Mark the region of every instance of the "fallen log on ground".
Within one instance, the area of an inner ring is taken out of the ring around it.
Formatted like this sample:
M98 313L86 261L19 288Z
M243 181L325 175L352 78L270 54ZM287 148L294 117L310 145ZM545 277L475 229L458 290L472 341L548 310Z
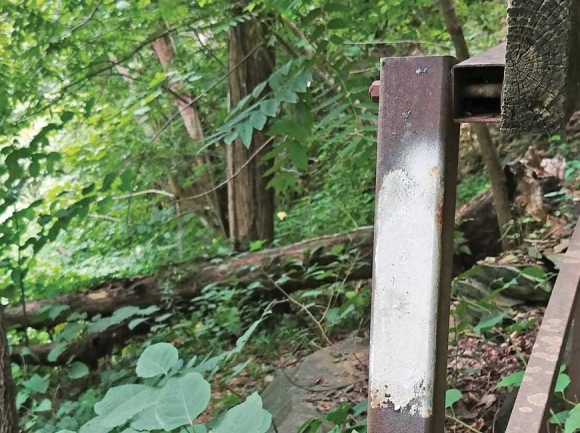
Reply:
M243 254L224 259L221 264L200 266L176 284L171 295L175 302L187 301L199 295L201 289L210 284L246 286L255 281L261 281L264 288L269 289L273 286L267 276L277 280L286 273L290 278L280 285L288 292L320 286L332 281L367 279L371 277L372 270L373 226L367 226L346 234L325 236L278 248ZM71 312L83 312L90 318L97 315L109 316L118 308L131 305L141 307L152 305L161 305L163 296L158 280L153 276L139 276L130 278L111 280L87 289L45 300L26 302L26 316L21 306L10 306L4 310L6 326L17 327L31 326L37 328L50 327L63 322ZM471 250L471 254L455 253L455 275L480 259L499 252L500 245L497 225L489 192L485 192L460 209L457 214L459 230L464 232L465 245ZM356 264L352 266L336 266L337 256L356 249ZM322 279L312 270L331 269L333 274ZM67 309L51 315L50 306L65 305Z
M32 365L63 366L69 364L72 360L82 362L93 370L97 369L99 359L104 357L110 355L115 347L123 347L128 340L138 334L144 333L141 331L137 332L129 330L128 326L118 326L101 333L92 333L84 336L78 340L68 344L64 350L52 359L49 356L58 343L37 344L33 344L27 347L14 347L11 353L11 362L21 365Z
M262 285L257 291L263 292L274 288L271 280L279 280L282 275L288 275L280 285L288 292L318 286L333 281L369 279L372 271L373 226L360 228L348 234L326 236L305 241L284 247L243 254L224 259L219 265L200 265L176 284L170 296L179 303L193 299L209 284L248 286L251 282L260 281ZM29 325L39 328L53 326L66 320L69 312L84 312L88 318L98 315L109 316L121 307L130 306L143 307L162 304L163 296L158 280L151 275L109 281L84 290L49 300L31 301L26 304L27 315L23 314L21 306L9 307L3 312L8 326L21 328L28 325L27 317L32 318ZM454 275L461 273L483 258L499 254L501 246L491 193L488 189L457 210L457 228L463 235L462 245L466 245L472 254L466 254L457 248L454 259ZM56 360L48 361L48 355L53 348L54 344L34 345L27 349L15 348L12 358L14 362L37 364L65 364L73 357L94 368L99 358L109 354L115 346L120 347L137 334L143 334L142 325L130 332L125 325L99 334L93 333L73 343ZM524 171L534 171L533 175L522 173L522 169L509 170L510 199L516 202L521 213L533 215L540 207L549 213L553 208L545 195L560 188L561 175L553 175L548 168L556 166L560 172L562 163L555 159L542 166L525 161ZM337 266L338 255L348 251L357 251L351 257L356 260L354 266ZM59 314L51 314L50 307L61 304L68 307L56 310ZM332 270L331 276L324 278L316 277L326 270ZM527 160L538 159L535 155L528 156Z

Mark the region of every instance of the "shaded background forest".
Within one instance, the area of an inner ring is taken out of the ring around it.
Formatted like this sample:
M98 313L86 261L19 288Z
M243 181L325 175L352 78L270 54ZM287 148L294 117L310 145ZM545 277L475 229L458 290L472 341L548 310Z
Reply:
M110 409L134 397L134 408L156 399L138 393L168 393L163 387L182 382L200 391L196 398L210 401L209 381L213 392L209 409L202 405L196 423L212 431L265 432L270 426L257 393L273 380L276 369L292 366L309 353L356 333L364 337L368 327L375 166L377 105L368 98L368 86L378 77L380 57L403 55L456 54L439 2L428 0L343 1L263 1L249 2L166 0L109 1L15 0L0 4L0 154L0 295L11 354L17 412L24 432L206 431L190 422L159 424L130 409L113 422L97 404L111 387L130 384L150 388L126 388L108 402ZM554 266L542 251L560 246L569 233L579 158L573 152L576 128L573 123L569 136L517 138L491 133L503 163L523 159L508 173L509 195L519 210L501 239L491 204L490 183L477 147L481 132L462 130L458 200L459 214L477 225L459 225L456 237L456 276L487 256L499 255L503 246L523 245L491 263L511 264L516 274L485 275L487 292L458 305L455 335L477 333L486 342L507 333L485 335L507 319L510 334L534 329L538 310L508 310L496 301L495 285L507 290L514 279L525 279L534 291L519 296L537 306L545 302ZM500 43L505 35L505 0L460 0L454 5L471 53ZM364 388L355 396L316 407L321 416L334 407L334 432L364 431ZM518 370L518 355L495 355L516 363L494 372L492 387L506 374ZM541 197L515 188L523 177L534 178ZM490 416L476 412L475 431L491 431ZM242 411L259 422L252 427L236 421ZM556 169L539 171L536 160L547 157ZM468 412L479 402L464 394L462 409ZM451 417L453 431L462 431L461 413ZM167 369L146 369L144 356ZM526 334L521 343L524 352L531 347ZM318 426L311 423L302 432L315 432ZM178 365L175 347L185 362Z

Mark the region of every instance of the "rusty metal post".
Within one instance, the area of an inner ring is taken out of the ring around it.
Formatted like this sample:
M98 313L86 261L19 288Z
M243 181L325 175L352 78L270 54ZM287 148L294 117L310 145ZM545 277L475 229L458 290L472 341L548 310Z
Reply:
M376 196L375 229L369 382L369 408L368 429L369 433L442 433L444 428L444 400L446 388L447 347L459 129L452 116L451 68L457 62L451 57L385 58L381 69Z

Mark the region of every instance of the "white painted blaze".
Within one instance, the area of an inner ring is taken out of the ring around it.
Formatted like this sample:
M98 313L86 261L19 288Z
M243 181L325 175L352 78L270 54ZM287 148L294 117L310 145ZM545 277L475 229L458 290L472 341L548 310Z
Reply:
M375 224L376 234L374 260L374 277L370 367L372 372L371 391L371 405L383 407L388 400L397 409L408 407L412 414L427 417L432 413L432 391L434 378L435 358L436 313L439 281L440 245L440 229L438 221L443 195L442 184L443 166L439 154L440 144L436 141L423 140L418 142L408 144L410 148L399 169L384 174L377 200ZM402 140L403 145L412 140Z

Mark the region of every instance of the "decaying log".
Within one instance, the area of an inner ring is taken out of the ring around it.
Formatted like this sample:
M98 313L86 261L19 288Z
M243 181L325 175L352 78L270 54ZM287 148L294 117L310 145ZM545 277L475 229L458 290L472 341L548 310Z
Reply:
M201 289L211 283L221 285L236 284L241 287L256 281L261 281L265 290L273 288L267 274L277 281L284 273L291 277L281 284L287 292L314 287L339 279L354 280L370 278L372 270L373 226L367 226L346 234L324 236L284 247L243 254L224 259L223 263L215 265L201 265L175 285L172 295L177 302L189 300L199 295ZM64 321L72 311L85 312L88 318L98 315L109 316L118 308L131 305L141 307L161 304L163 295L156 278L151 275L109 281L84 290L51 299L27 302L27 315L33 321L28 325L39 328L53 326ZM457 213L458 229L464 233L465 244L472 254L456 253L453 274L458 274L479 259L496 254L500 251L499 231L492 204L491 193L485 192L461 208ZM5 321L8 326L22 327L27 325L21 306L16 305L5 309ZM351 249L357 249L357 262L353 269L349 266L339 267L334 266L338 255ZM331 266L334 275L323 279L307 271L314 266L320 269ZM48 312L40 313L49 306L60 304L70 307L55 317L49 317Z
M578 54L580 47L580 2L573 0L511 0L508 15L507 47L502 102L502 129L514 132L538 132L550 134L559 133L564 127L574 110L578 105L580 93L580 58Z
M347 234L325 236L301 242L284 247L243 254L224 259L223 263L214 265L200 265L175 285L170 296L177 302L190 300L199 294L201 289L210 284L245 286L255 281L262 281L265 290L272 287L267 274L276 280L286 273L290 278L280 285L289 292L300 289L319 286L325 283L345 278L354 279L370 278L373 226L362 228ZM161 304L163 295L156 278L152 276L144 276L110 281L88 289L65 295L58 296L52 299L27 302L27 316L33 319L29 326L42 327L53 326L64 321L70 312L75 311L84 312L89 318L99 314L109 316L118 308L130 305L142 307ZM356 248L358 260L354 268L345 265L343 270L334 267L337 274L325 279L308 272L315 266L322 268L335 263L338 255L351 248ZM9 326L23 327L27 325L21 306L16 305L5 309L5 323ZM46 313L37 315L49 306L60 304L71 307L52 318ZM342 251L332 250L336 247L341 247Z
M123 347L126 341L138 334L144 333L138 329L132 331L126 326L117 326L101 333L92 333L84 336L80 339L71 343L53 360L49 360L49 355L57 343L38 344L34 344L27 347L16 347L12 349L11 358L11 362L21 365L33 365L62 366L66 365L73 360L82 362L93 370L97 369L99 359L109 355L113 352L114 347Z

